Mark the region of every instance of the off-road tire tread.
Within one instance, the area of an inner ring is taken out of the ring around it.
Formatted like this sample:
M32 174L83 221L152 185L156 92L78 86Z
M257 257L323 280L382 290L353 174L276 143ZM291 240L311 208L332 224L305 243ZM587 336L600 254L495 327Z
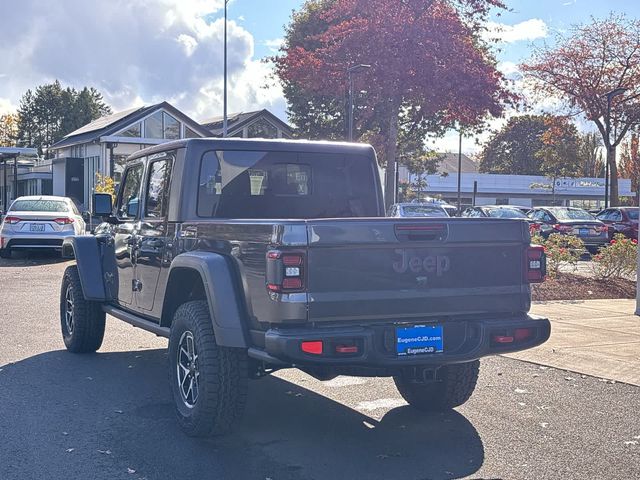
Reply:
M103 341L105 329L105 314L101 307L100 303L86 300L83 295L82 286L76 264L65 268L61 290L60 303L61 326L63 334L63 340L68 351L75 353L93 353L99 349ZM65 333L64 305L66 289L68 284L72 284L74 305L74 331L70 338Z
M480 360L470 362L443 366L438 373L438 381L419 382L413 381L402 376L394 376L394 381L401 396L412 406L422 411L440 411L452 409L465 403L471 396L476 386L479 374Z
M200 387L200 396L198 402L205 401L198 406L196 414L187 419L176 409L180 425L189 436L202 437L227 434L241 417L246 404L248 389L248 358L245 349L218 346L216 341L208 305L206 301L191 301L181 305L175 312L170 341L178 343L183 330L178 327L182 319L190 320L198 352L199 366L200 370L209 373L201 376L204 380ZM175 352L170 348L170 377L173 395L180 395L174 390ZM175 398L176 402L182 402L181 398Z

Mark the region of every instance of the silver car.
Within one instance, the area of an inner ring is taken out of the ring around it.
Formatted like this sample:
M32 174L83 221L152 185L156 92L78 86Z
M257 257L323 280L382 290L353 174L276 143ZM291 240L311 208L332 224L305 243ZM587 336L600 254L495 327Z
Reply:
M71 199L66 197L46 196L24 196L16 199L7 211L0 227L0 257L9 258L13 250L24 249L54 249L61 251L62 244L65 237L76 235L81 235L85 233L85 223L77 208Z

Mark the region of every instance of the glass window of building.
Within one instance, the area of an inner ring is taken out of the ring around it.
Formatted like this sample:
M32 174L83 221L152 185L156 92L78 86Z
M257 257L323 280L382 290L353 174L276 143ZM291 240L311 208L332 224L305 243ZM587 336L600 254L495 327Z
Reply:
M133 125L126 130L118 134L118 136L127 137L141 137L141 123L136 123L138 124Z
M163 112L163 121L164 139L180 139L180 123L173 117L165 112Z
M184 138L200 138L200 135L198 134L193 130L185 125L184 130Z
M151 116L144 120L144 129L145 131L144 136L147 138L153 138L160 139L164 138L163 135L163 125L162 112L158 111Z
M264 119L260 119L248 126L247 131L249 138L277 138L278 134L278 129L270 123Z

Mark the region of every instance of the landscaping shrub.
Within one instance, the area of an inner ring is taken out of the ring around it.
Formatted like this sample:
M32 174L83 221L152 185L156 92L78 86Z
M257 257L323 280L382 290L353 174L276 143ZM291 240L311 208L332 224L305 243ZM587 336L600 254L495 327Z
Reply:
M546 240L542 237L538 235L532 236L531 243L544 246L545 251L547 258L547 273L549 277L554 278L560 274L560 264L570 264L575 268L582 255L586 252L583 241L577 237L572 235L551 234Z
M592 257L592 266L594 274L597 278L603 279L612 278L626 278L636 272L637 264L637 240L627 238L621 234L616 234L609 245L600 249L599 253Z

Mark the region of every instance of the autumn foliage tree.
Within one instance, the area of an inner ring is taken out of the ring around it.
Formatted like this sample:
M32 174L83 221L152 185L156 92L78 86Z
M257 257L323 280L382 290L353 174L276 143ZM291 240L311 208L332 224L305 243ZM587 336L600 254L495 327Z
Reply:
M496 63L481 35L480 22L485 19L492 7L502 7L500 0L308 0L302 11L321 5L320 14L322 28L313 30L296 41L285 43L281 55L275 59L277 76L289 88L295 87L312 96L338 99L345 98L346 72L349 67L360 64L371 65L370 69L358 73L356 77L356 91L366 90L366 111L362 111L361 122L377 118L374 139L380 141L380 153L386 168L385 196L387 205L393 201L399 135L402 118L414 125L431 124L440 128L475 125L488 115L498 116L502 114L504 104L511 99L503 84L503 77L496 68Z
M618 205L618 170L615 158L615 150L630 129L640 121L640 21L613 14L607 18L571 28L567 36L559 34L554 47L546 46L536 51L530 61L520 67L543 96L554 96L563 101L570 114L582 114L596 125L606 149L611 178L611 205ZM620 87L627 89L624 94L613 98L611 106L611 126L610 135L606 128L607 110L606 94Z
M18 116L15 114L5 114L0 116L0 146L6 147L10 147L15 146L18 134Z

